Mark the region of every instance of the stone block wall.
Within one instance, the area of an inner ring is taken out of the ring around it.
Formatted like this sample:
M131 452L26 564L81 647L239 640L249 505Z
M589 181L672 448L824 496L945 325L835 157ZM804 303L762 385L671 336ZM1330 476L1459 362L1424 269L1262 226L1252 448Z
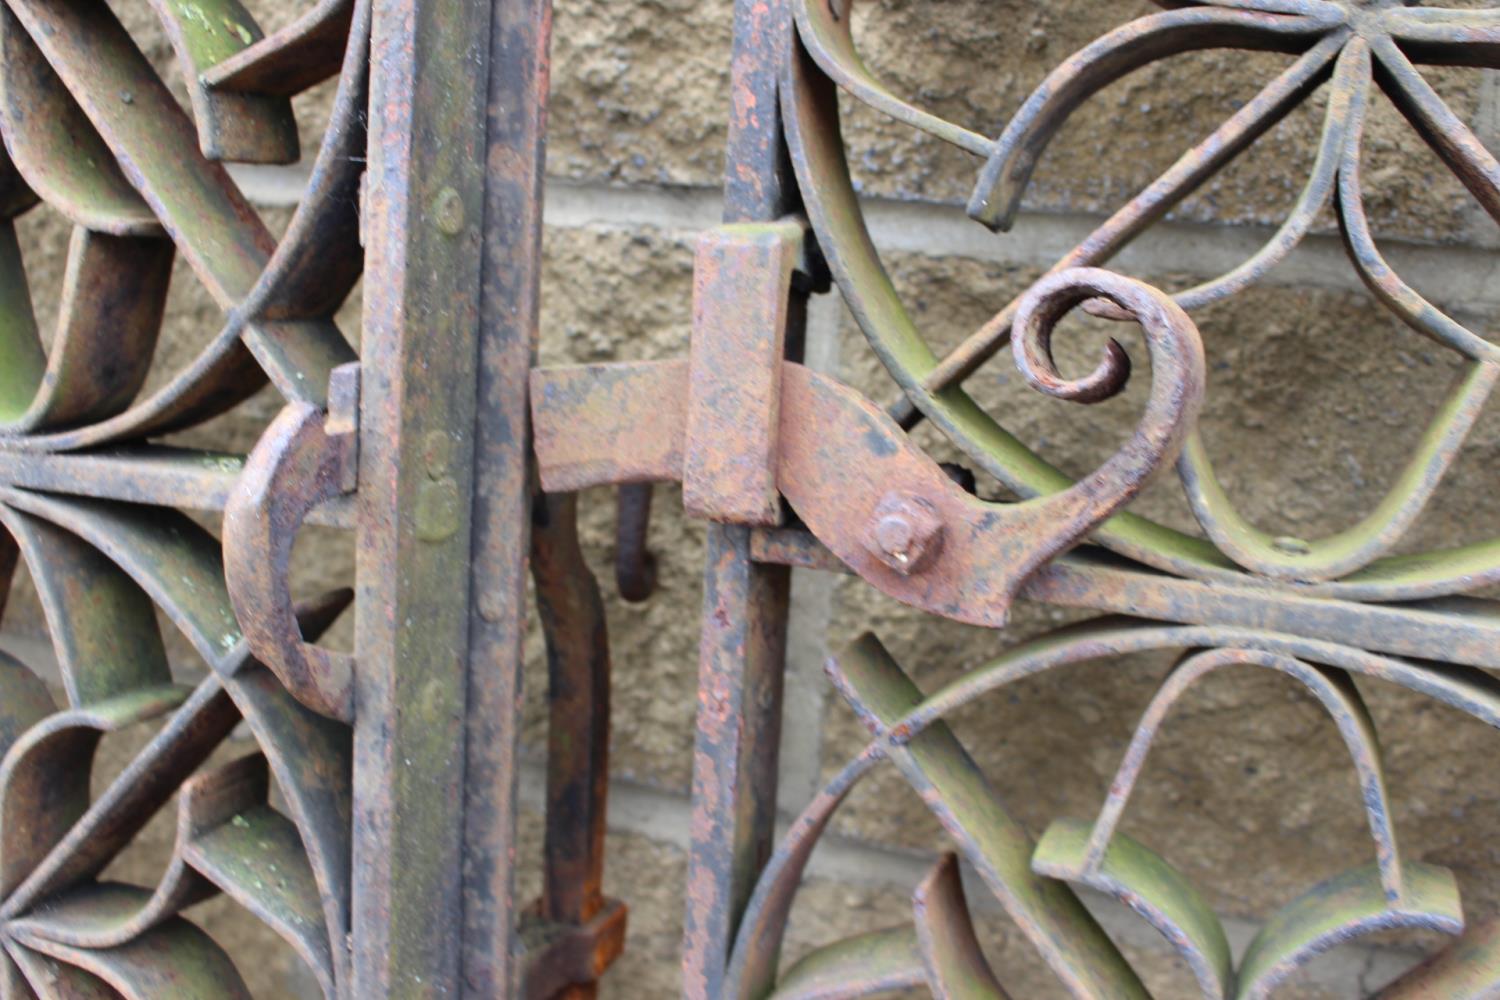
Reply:
M688 348L693 240L718 220L728 89L731 0L556 0L541 360L582 362L682 356ZM1369 513L1395 479L1458 370L1452 357L1406 329L1370 299L1346 258L1332 217L1259 288L1197 315L1210 359L1204 432L1225 485L1248 518L1278 534L1319 538ZM872 230L912 311L936 346L954 344L1285 67L1285 57L1212 51L1162 62L1109 88L1074 115L1042 163L1016 229L998 237L967 220L961 209L979 166L970 156L847 103L846 138ZM1269 912L1369 848L1355 778L1336 730L1309 699L1289 684L1246 671L1202 685L1173 715L1125 822L1206 891L1241 945ZM678 493L659 489L652 535L661 584L651 603L627 606L612 593L613 500L602 490L583 499L587 549L606 591L615 667L612 830L607 890L631 903L631 945L602 992L615 1000L670 996L675 989L694 714L703 527L682 517ZM1154 5L1142 0L868 0L855 6L858 38L873 71L900 93L977 131L994 135L1046 73L1074 50ZM797 572L794 593L780 807L790 817L863 742L862 730L821 676L827 652L872 629L928 691L1075 614L1024 605L1004 635L932 620L885 599L855 580ZM1019 683L958 716L954 726L1034 835L1056 816L1092 817L1167 660L1150 656L1103 662ZM1366 688L1385 744L1398 824L1410 855L1456 870L1473 920L1500 909L1500 769L1491 764L1500 737L1461 715L1391 688ZM1364 146L1369 213L1391 261L1423 292L1487 334L1500 294L1493 280L1496 227L1394 109L1378 96ZM1118 260L1119 269L1172 289L1231 269L1264 241L1295 201L1317 149L1324 105L1315 97ZM896 776L871 782L849 805L817 859L793 927L791 956L810 945L901 919L910 889L944 838L922 803ZM976 397L1013 432L1071 473L1084 474L1125 440L1141 407L1146 379L1109 404L1087 409L1038 398L1000 357L970 382ZM1490 482L1500 449L1500 420L1488 412L1409 543L1416 549L1490 538L1500 529L1500 493ZM834 293L812 305L808 359L883 401L895 392ZM1405 966L1427 942L1409 937L1324 959L1288 997L1353 998ZM539 854L545 671L538 637L528 654L524 856ZM975 892L992 958L1017 998L1060 997L1013 928ZM1493 73L1442 69L1429 78L1491 148L1500 149L1500 88ZM1192 996L1191 978L1144 926L1106 910L1104 917L1163 997ZM350 574L348 541L324 532L298 545L309 588ZM241 173L269 219L284 219L299 187L297 169ZM27 257L39 284L59 267L63 229L41 216L26 222ZM168 359L203 332L203 302L183 279L163 351ZM245 448L277 402L263 395L242 415L187 440ZM1139 509L1178 527L1191 519L1172 479L1142 498ZM1062 364L1080 372L1098 350L1097 322L1071 321ZM23 593L6 613L7 632L39 635L40 614ZM262 0L263 23L275 28L293 14L284 0ZM327 89L299 101L313 139ZM269 997L300 989L285 978L265 981ZM947 444L925 427L920 440L941 456ZM357 300L341 323L357 337Z

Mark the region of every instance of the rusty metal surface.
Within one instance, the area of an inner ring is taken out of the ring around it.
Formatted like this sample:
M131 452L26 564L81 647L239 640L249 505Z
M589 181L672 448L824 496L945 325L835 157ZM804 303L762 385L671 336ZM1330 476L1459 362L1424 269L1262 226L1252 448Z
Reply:
M774 827L786 629L791 576L786 568L754 563L749 554L749 530L739 526L717 526L711 530L707 550L698 687L698 716L693 775L693 815L684 927L684 996L709 998L724 995L729 946L759 871L770 854Z
M617 519L615 577L617 589L622 599L631 603L640 603L650 599L656 588L657 562L649 547L649 531L654 490L649 482L621 485L617 492Z
M780 385L780 423L774 452L774 481L796 514L832 552L874 586L907 603L967 623L1003 627L1017 590L1038 567L1077 541L1123 506L1172 459L1201 402L1205 363L1196 329L1178 306L1148 286L1101 271L1082 269L1061 272L1038 284L1022 307L1016 362L1035 387L1051 395L1084 401L1103 399L1123 386L1129 365L1113 341L1098 369L1081 380L1063 381L1050 361L1052 328L1072 307L1104 297L1140 319L1153 357L1152 397L1133 439L1094 474L1061 493L1018 504L996 504L973 497L908 440L891 419L847 388L794 363L766 364ZM688 477L687 463L675 470L667 460L690 454L699 425L671 426L659 400L681 395L665 379L683 376L680 365L607 365L559 371L537 370L532 379L542 483L549 489L573 489L642 474ZM714 424L709 438L717 447L726 428ZM740 483L738 471L727 461L729 483ZM726 381L739 379L739 367L719 374ZM762 294L784 295L783 287L764 287ZM610 427L633 428L633 433L609 435ZM741 313L752 323L760 312L745 308ZM706 376L695 369L687 377L696 383Z
M489 77L492 10L483 0L438 5L410 0L375 0L371 39L370 134L363 223L366 255L358 440L357 534L361 564L386 569L357 576L354 690L352 964L355 996L464 995L469 954L467 878L509 871L508 851L499 846L475 859L466 822L470 690L503 678L474 679L469 668L476 581L464 568L474 559L476 436L483 313ZM481 956L491 962L499 943L491 940Z
M537 348L541 261L542 192L551 32L551 0L515 0L493 4L489 40L483 225L474 445L473 539L468 561L473 597L470 608L463 845L463 996L477 999L509 994L521 974L511 948L518 917L514 888L518 761L526 579L533 491L526 381Z
M523 996L543 1000L593 1000L596 981L623 948L626 907L603 896L609 748L611 668L606 619L597 582L584 560L577 534L575 495L540 497L534 508L531 563L539 620L547 642L549 726L543 892L522 938L541 938L528 948Z
M352 492L357 484L357 450L358 366L347 364L334 372L339 387L330 389L330 407L327 413L302 403L290 404L266 431L242 471L223 515L227 589L252 651L304 705L331 718L350 723L354 720L353 658L305 643L297 624L287 583L294 543L306 513L327 500Z
M804 227L794 222L723 226L701 236L695 258L692 350L682 476L684 509L692 516L730 524L775 525L780 519L777 473L781 396L780 362L785 355L790 291L794 264L804 236Z
M683 933L683 995L696 1000L723 997L731 942L759 871L771 853L775 829L784 662L791 574L786 567L757 564L749 552L750 530L742 525L712 523L707 534L699 656L698 711L693 758L691 823ZM735 0L731 85L733 107L729 123L723 222L729 225L774 223L793 215L798 207L778 115L778 67L791 30L786 0ZM762 301L755 306L778 322L786 315L786 330L759 331L760 355L771 372L755 373L753 384L763 391L778 359L765 353L764 345L781 343L794 359L803 339L805 291L792 284L785 310ZM753 283L756 297L783 288L781 255L775 255L777 274Z

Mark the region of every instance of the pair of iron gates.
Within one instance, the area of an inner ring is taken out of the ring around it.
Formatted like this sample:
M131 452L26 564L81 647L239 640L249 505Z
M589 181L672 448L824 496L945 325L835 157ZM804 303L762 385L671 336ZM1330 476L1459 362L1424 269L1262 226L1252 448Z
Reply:
M1391 555L1447 470L1500 374L1500 350L1406 286L1372 240L1360 192L1361 131L1377 86L1491 215L1500 215L1500 166L1422 77L1421 64L1500 67L1500 13L1366 0L1166 0L1057 68L995 140L929 114L881 86L854 49L849 0L737 0L725 223L698 246L692 350L679 362L534 370L549 16L547 0L318 0L298 22L265 36L236 0L150 0L175 53L186 110L103 0L8 0L0 12L0 204L0 523L4 579L24 560L47 615L60 681L50 685L14 656L0 656L0 998L246 996L226 953L179 912L224 893L287 942L327 997L583 997L624 945L625 907L601 896L609 707L608 655L598 591L578 552L572 492L607 483L628 489L621 553L640 586L644 483L682 481L687 509L709 527L684 955L685 994L694 998L844 997L911 987L946 997L1004 997L973 931L953 855L916 887L909 926L838 943L778 971L778 946L808 857L849 790L876 768L895 768L923 795L982 881L1073 996L1126 999L1147 991L1074 892L1080 886L1123 900L1176 947L1207 997L1265 997L1328 947L1382 929L1421 928L1464 937L1384 994L1399 998L1500 996L1500 935L1465 918L1453 873L1400 854L1373 724L1359 691L1366 678L1401 685L1500 727L1500 617L1473 593L1500 579L1500 541L1411 556ZM1463 374L1392 493L1355 529L1315 542L1269 537L1236 513L1194 427L1205 386L1203 348L1187 311L1238 293L1286 257L1331 203L1356 269L1386 309L1464 360ZM1050 137L1092 93L1151 60L1213 46L1288 53L1286 70L953 352L938 357L896 292L865 229L839 135L839 95L975 154L974 219L1005 228ZM1218 920L1176 869L1115 828L1158 727L1177 697L1218 666L1250 664L1292 676L1333 716L1358 773L1376 856L1286 906L1235 963ZM1114 614L1026 645L926 696L871 636L834 657L829 674L871 737L778 840L773 825L789 575L792 566L854 573L886 594L939 616L1000 629L1016 597ZM1141 722L1097 820L1057 822L1034 844L944 722L945 715L1017 678L1086 660L1167 647L1185 651ZM1231 274L1172 296L1097 268L1301 103L1327 90L1323 145L1305 191L1275 238ZM1075 483L1011 437L962 388L966 378L1007 347L1031 386L1055 397L1093 403L1123 387L1129 358L1113 343L1091 375L1065 379L1051 357L1053 327L1075 307L1140 325L1151 357L1149 403L1131 440L1090 477ZM548 764L545 893L531 908L513 896L518 681L528 564L549 642L554 732ZM223 166L298 159L290 97L335 75L340 89L305 192L284 235L274 239ZM888 410L799 363L804 305L835 284L902 395ZM146 385L175 253L224 314L198 355ZM303 520L353 531L359 559L354 590L294 603L286 577ZM246 458L169 448L161 439L229 412L269 383L286 404ZM62 289L28 288L12 222L43 201L73 225ZM177 843L156 887L99 879L148 821L175 799ZM1184 535L1124 510L1143 484L1173 461L1202 532ZM947 474L904 433L926 419L1021 502L992 503ZM101 739L139 727L150 736L118 778L91 789L91 762ZM157 612L208 665L197 684L173 683ZM357 353L332 318L362 274L365 312ZM315 640L352 602L357 628L352 654ZM45 350L30 303L60 290L59 323ZM204 766L242 722L259 752Z

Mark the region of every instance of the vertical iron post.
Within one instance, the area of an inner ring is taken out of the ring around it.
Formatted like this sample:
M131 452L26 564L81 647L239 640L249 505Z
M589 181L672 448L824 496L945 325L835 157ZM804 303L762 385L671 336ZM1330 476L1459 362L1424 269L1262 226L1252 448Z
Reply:
M759 872L770 855L773 843L790 569L756 563L750 555L750 528L712 523L708 532L693 780L692 835L689 858L684 937L684 996L697 1000L721 997L730 947ZM795 208L796 198L781 128L778 79L790 34L790 6L782 0L736 0L724 216L725 223L774 221ZM793 352L802 341L802 309L792 304L786 341Z
M471 507L475 477L476 361L480 348L481 237L485 229L485 102L489 85L491 5L487 0L376 0L373 17L370 135L366 206L367 260L360 445L358 614L353 847L353 994L363 999L460 995L463 908L466 715L470 667Z
M464 829L463 996L484 999L516 990L520 974L512 949L517 920L514 892L514 854L518 739L526 577L532 497L527 377L535 357L538 321L544 160L552 0L496 0L490 29L487 82L483 255L480 296L473 547L470 567L475 593L471 616Z

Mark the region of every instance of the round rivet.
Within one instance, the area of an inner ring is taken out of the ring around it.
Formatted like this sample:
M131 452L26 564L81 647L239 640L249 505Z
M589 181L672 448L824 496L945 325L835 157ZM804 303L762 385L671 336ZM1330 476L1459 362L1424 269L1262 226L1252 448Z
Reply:
M458 532L462 520L461 501L457 482L450 477L437 480L428 480L418 489L415 508L416 537L423 542L434 543L446 541Z
M507 609L505 600L497 593L490 591L484 591L479 594L477 602L480 617L485 621L491 623L499 622L505 615Z

